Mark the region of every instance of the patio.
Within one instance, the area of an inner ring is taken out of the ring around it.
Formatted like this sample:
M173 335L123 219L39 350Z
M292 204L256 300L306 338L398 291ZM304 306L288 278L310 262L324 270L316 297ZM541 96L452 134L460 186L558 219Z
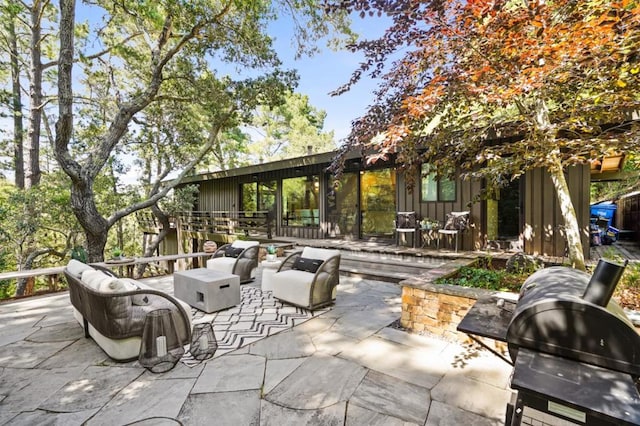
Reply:
M84 339L82 329L72 316L68 293L62 293L0 304L0 424L58 423L63 424L217 424L224 425L339 424L498 425L504 421L505 408L511 394L508 384L511 367L489 353L435 338L407 333L390 325L401 316L400 288L397 284L342 276L337 301L331 310L296 327L268 337L194 367L180 364L165 374L151 374L135 362L120 364L111 361L91 339ZM145 279L151 286L172 291L172 278ZM261 286L258 278L248 286Z

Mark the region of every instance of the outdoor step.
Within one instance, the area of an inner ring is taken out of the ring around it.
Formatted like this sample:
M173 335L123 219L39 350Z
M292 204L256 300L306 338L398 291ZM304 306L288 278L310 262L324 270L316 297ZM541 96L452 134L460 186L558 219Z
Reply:
M360 253L356 254L347 252L342 255L340 269L341 273L349 275L355 275L365 278L396 283L406 279L420 275L433 268L441 267L448 259L433 257L421 257L383 254L377 253Z

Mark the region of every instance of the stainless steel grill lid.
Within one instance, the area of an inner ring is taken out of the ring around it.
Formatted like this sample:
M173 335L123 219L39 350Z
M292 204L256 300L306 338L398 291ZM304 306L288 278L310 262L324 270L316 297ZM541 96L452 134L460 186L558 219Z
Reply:
M515 361L518 349L522 347L561 356L638 376L640 376L640 336L620 306L614 300L609 300L624 267L609 261L598 265L593 277L583 272L567 267L550 267L536 272L527 279L521 288L520 297L507 330L507 341L511 359ZM593 301L606 305L601 306Z

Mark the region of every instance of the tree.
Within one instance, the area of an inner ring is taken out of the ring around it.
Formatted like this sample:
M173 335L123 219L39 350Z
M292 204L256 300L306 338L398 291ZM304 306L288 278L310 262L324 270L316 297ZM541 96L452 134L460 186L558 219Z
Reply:
M557 0L553 1L479 0L464 2L444 0L428 2L363 1L328 3L328 9L359 13L363 18L367 15L386 15L392 23L378 40L365 40L351 47L366 54L366 60L347 84L337 90L338 95L367 74L383 79L377 93L379 100L369 108L365 116L355 121L344 151L358 147L374 150L368 161L375 161L396 152L398 163L409 172L415 172L420 162L429 162L443 175L458 169L465 178L485 178L490 185L499 185L533 168L542 167L548 171L554 184L564 220L570 260L577 269L585 268L579 227L563 172L571 165L582 164L613 151L638 150L638 124L629 121L638 107L640 64L640 3L634 0Z
M322 132L326 115L324 111L316 109L309 104L308 96L297 93L288 93L283 104L270 108L266 106L261 107L253 120L254 127L261 137L254 137L251 152L262 160L267 161L306 155L308 152L307 148L311 145L316 153L332 151L336 148L333 132Z
M9 266L9 254L13 258L15 263L10 264L10 269L17 270L32 269L35 265L46 266L52 265L46 262L49 257L53 257L58 261L66 256L69 250L78 244L81 231L77 223L69 210L69 191L64 189L66 182L61 172L54 176L56 177L28 190L21 190L0 180L0 254ZM26 279L20 279L16 286L15 295L21 296L29 293Z
M58 163L71 180L71 202L73 210L86 234L89 261L101 260L109 229L120 219L138 210L152 206L163 197L201 160L224 129L232 128L246 118L245 101L249 99L268 102L290 87L292 74L280 70L278 58L271 48L271 39L264 31L266 20L275 18L276 12L284 10L305 19L298 21L300 41L305 43L325 35L334 23L344 30L342 19L328 20L317 10L315 1L281 2L228 0L221 3L204 0L187 3L171 0L149 2L143 1L105 2L106 25L99 33L104 44L118 47L111 50L114 64L104 70L124 69L134 77L123 82L112 78L110 82L115 86L108 126L100 130L90 150L81 151L73 139L75 126L72 70L75 58L74 42L75 0L60 0L60 45L58 67L58 90L59 116L56 124L55 153ZM156 180L154 194L143 201L103 216L97 208L93 186L96 177L128 131L135 117L155 102L162 101L187 104L195 97L184 98L169 91L176 86L167 83L184 81L184 88L196 78L206 80L214 74L206 67L208 57L253 70L269 70L264 76L238 81L216 77L214 87L219 93L230 87L224 108L217 108L215 98L207 99L214 107L215 120L209 124L209 140L186 164L176 179L163 186ZM310 48L304 43L301 52Z

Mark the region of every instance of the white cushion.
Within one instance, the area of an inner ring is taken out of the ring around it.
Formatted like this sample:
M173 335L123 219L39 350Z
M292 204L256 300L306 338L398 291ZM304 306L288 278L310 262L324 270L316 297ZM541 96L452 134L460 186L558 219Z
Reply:
M71 259L66 267L67 271L76 278L80 279L83 272L87 270L95 270L91 266L77 260Z
M99 287L99 291L107 293L120 293L137 290L137 287L133 284L124 280L111 277L111 281L103 281Z
M326 260L333 256L339 255L341 251L337 250L309 247L305 247L302 252L301 257L309 259L313 259Z
M206 264L208 269L216 270L221 272L225 272L229 274L232 274L234 266L238 258L228 257L218 257L207 260Z
M88 287L94 290L98 291L102 291L101 289L104 285L108 285L115 277L110 276L99 270L95 270L91 268L82 272L81 279L84 284Z
M279 299L301 306L309 306L310 289L314 274L308 272L296 270L287 270L276 273L272 278L276 284L273 287L273 296Z
M121 278L118 280L124 281L129 284L132 285L134 290L156 290L156 289L134 279L128 278ZM149 295L143 294L131 295L132 303L133 305L144 306L150 304Z
M253 241L235 240L231 245L232 247L237 248L241 248L245 249L251 247L260 245L258 241Z

